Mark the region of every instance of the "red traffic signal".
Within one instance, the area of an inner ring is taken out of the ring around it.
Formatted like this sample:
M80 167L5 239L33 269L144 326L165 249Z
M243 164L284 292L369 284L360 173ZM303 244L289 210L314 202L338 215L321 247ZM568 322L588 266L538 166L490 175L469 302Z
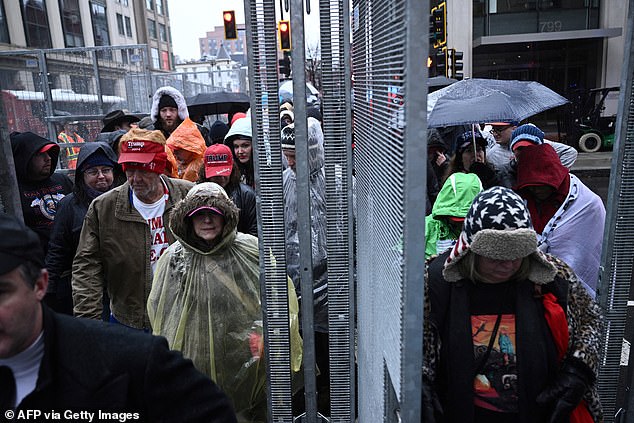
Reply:
M237 32L237 27L235 17L235 11L231 10L232 11L224 11L223 16L225 35L225 39L238 39Z
M280 44L280 49L283 51L291 51L291 35L290 22L286 20L281 20L278 24Z

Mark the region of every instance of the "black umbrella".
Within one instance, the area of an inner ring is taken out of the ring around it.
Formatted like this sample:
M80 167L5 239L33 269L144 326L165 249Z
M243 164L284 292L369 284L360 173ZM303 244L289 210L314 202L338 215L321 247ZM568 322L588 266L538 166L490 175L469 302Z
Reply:
M520 121L543 111L565 104L568 100L540 83L533 81L499 80L486 79L470 79L456 82L440 90L428 95L428 127L440 127L501 121Z
M201 93L187 99L187 104L190 115L198 116L203 115L216 115L239 112L246 112L250 106L250 99L248 95L244 93L217 91L219 92Z

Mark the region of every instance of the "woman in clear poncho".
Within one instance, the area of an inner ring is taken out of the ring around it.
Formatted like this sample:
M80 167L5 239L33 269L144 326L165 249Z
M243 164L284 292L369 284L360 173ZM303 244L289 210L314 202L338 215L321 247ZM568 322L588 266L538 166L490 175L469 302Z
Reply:
M214 183L203 183L193 187L184 199L175 206L170 218L170 228L178 240L165 251L158 262L148 303L148 313L154 333L166 337L172 349L180 350L185 357L192 359L197 369L211 377L228 395L232 400L239 422L266 422L265 365L262 355L262 315L259 284L258 240L253 236L237 232L238 210L220 186ZM291 338L291 366L293 371L298 371L301 364L301 339L298 332L297 299L289 280L289 298Z

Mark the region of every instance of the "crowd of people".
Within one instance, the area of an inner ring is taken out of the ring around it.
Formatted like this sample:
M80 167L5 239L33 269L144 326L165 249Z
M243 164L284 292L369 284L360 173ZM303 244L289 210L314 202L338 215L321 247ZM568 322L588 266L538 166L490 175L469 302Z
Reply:
M74 181L55 171L60 151L58 144L29 132L10 134L25 224L0 212L0 288L6 285L17 306L0 302L0 327L7 310L7 325L17 326L6 346L0 333L0 383L13 388L4 408L73 408L139 412L150 421L212 421L253 423L266 422L265 372L256 200L255 143L250 112L233 114L206 129L190 118L184 96L172 87L161 87L153 95L150 116L144 120L117 110L104 116L102 133L73 152ZM594 299L598 281L605 209L600 198L569 171L577 156L573 148L545 139L543 130L529 123L490 122L490 134L475 126L457 132L448 142L437 129L428 130L428 194L425 225L425 290L423 408L426 422L600 422L602 417L595 384L599 353L600 314ZM291 371L297 374L302 366L302 337L315 336L320 412L329 413L327 206L323 131L320 112L309 108L307 139L311 221L314 329L300 328L301 284L295 142L294 106L287 102L280 107L282 176L288 287ZM170 397L178 406L165 412ZM105 321L100 324L69 316Z

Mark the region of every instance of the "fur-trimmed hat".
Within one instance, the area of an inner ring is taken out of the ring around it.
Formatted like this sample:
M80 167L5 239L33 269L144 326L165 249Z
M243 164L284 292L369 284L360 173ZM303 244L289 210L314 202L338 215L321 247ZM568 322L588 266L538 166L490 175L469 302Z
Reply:
M518 147L522 146L533 145L538 145L543 144L544 132L542 131L536 126L532 124L525 124L520 126L513 130L511 137L510 147L511 151Z
M165 86L157 89L153 96L150 116L155 122L159 117L160 105L163 101L164 106L175 104L178 110L178 116L183 121L189 117L186 101L182 94L175 88L169 86ZM174 103L167 104L165 99L161 99L165 94L173 99Z
M529 279L536 283L546 283L552 280L556 272L555 268L537 248L537 237L532 225L529 212L520 196L510 189L504 187L496 186L478 194L475 198L464 221L463 229L457 242L446 261L444 266L443 275L448 282L455 282L467 276L461 274L457 265L460 260L470 253L497 260L512 260L527 257L531 260L529 274Z

